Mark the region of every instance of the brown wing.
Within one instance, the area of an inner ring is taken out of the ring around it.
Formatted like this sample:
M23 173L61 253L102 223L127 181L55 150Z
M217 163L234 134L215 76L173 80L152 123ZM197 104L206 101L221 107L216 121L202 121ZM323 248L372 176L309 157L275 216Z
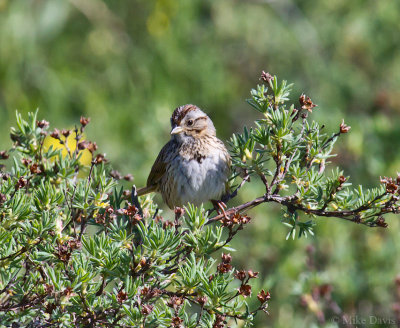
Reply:
M161 150L154 163L152 167L151 171L147 180L147 187L151 187L152 186L156 187L165 173L166 172L167 164L169 160L168 159L174 151L176 147L176 142L172 140L170 140Z
M158 191L158 185L161 179L166 171L168 160L168 155L174 150L175 146L175 141L170 140L161 150L156 159L153 165L147 180L147 184L146 187L141 188L137 191L138 197L151 192Z

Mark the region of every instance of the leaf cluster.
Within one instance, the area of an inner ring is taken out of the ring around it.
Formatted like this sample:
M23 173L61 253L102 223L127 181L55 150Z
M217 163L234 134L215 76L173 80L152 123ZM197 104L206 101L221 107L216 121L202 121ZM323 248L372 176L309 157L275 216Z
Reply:
M239 187L253 176L265 185L265 195L227 211L234 214L265 202L275 202L283 205L284 211L282 222L290 229L286 238L312 234L316 217L334 217L373 227L387 227L384 217L385 213L399 213L399 190L400 178L382 178L380 187L366 190L360 186L354 188L342 171L337 168L328 173L326 168L330 163L331 158L335 156L332 152L335 143L339 137L349 132L350 128L343 122L338 125L336 132L327 133L325 127L308 118L317 107L310 98L302 94L299 98L299 106L286 105L292 86L285 81L278 83L277 77L264 72L260 79L263 83L252 90L248 103L263 116L255 122L255 127L249 129L245 127L243 133L233 135L230 141L233 165L236 169L235 177L240 176L245 177ZM307 219L303 221L298 213L304 213ZM214 220L221 219L218 215Z

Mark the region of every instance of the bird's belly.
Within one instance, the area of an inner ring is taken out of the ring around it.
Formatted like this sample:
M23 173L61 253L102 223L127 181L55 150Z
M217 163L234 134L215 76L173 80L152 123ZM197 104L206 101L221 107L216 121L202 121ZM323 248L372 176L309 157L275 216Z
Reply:
M226 162L222 160L218 154L204 158L199 161L195 159L187 160L179 156L173 166L179 173L175 175L176 204L180 205L185 205L189 202L198 205L212 199L218 200L224 194L226 187L225 183L226 183L228 176L228 168Z

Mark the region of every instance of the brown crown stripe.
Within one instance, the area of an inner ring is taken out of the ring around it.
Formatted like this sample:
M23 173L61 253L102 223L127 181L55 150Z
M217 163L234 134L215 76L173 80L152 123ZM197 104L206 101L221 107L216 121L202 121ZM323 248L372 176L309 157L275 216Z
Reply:
M173 113L171 118L171 122L175 125L179 125L184 117L186 116L189 111L196 110L197 108L197 106L191 104L187 104L179 107L175 109Z

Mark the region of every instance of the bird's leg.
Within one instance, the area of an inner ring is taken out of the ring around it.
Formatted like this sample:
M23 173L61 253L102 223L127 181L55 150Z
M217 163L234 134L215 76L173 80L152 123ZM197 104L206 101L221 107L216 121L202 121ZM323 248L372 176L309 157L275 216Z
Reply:
M138 212L142 217L143 215L143 211L142 209L139 201L138 198L137 190L135 185L133 185L132 188L131 194L131 198L132 204L136 206L137 209L138 207Z

